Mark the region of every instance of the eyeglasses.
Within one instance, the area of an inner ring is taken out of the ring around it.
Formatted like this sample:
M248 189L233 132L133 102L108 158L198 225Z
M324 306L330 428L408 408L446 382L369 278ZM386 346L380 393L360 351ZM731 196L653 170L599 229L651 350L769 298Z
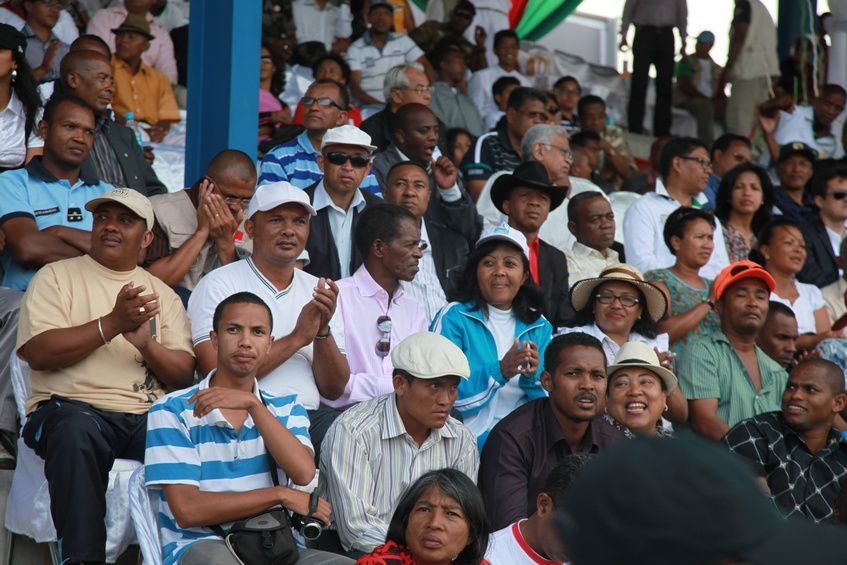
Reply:
M392 320L389 316L383 315L378 318L376 323L378 331L383 335L378 340L375 346L375 350L377 355L382 358L386 357L390 351L391 341Z
M830 196L835 200L841 200L847 197L847 191L835 191L837 192L833 192Z
M310 107L316 103L318 106L325 107L329 107L331 106L343 110L343 108L332 99L328 97L315 98L313 97L305 97L301 99L301 101L304 107Z
M272 62L273 60L271 56L262 56L261 55L260 60L263 63L268 62Z
M209 176L204 176L205 179L212 183L217 192L221 195L226 204L237 204L245 209L248 206L252 197L239 197L228 195L221 189L221 185L213 178Z
M700 157L694 157L680 156L680 158L684 160L693 161L699 163L703 169L707 170L712 168L712 162L708 159Z
M407 90L415 91L417 94L422 96L425 92L432 93L433 87L429 85L418 85L413 88L411 87L404 88Z
M558 113L561 111L559 107L551 107L546 109L549 114L553 114Z
M617 299L623 307L628 308L634 307L640 303L640 298L628 294L620 295L616 295L610 292L603 292L595 295L595 299L601 304L607 305L611 304Z
M349 160L352 166L356 168L364 168L370 161L368 157L357 155L353 155L340 152L331 152L325 155L327 159L331 164L340 166L344 164Z
M562 154L565 159L569 161L573 161L574 157L573 152L568 149L561 146L556 145L548 143L544 145L548 148L554 148L558 150Z

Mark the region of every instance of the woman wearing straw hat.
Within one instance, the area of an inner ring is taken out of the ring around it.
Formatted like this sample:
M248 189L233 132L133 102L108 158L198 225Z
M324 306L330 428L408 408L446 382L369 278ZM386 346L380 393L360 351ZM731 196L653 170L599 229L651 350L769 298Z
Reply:
M662 418L663 412L668 410L668 398L677 388L677 379L674 373L661 365L657 354L650 346L642 342L633 341L623 344L614 362L607 370L608 375L606 421L623 432L629 439L638 436L656 436L669 437L672 433L664 428Z
M573 285L570 292L571 303L576 313L573 327L563 329L558 333L585 332L601 341L609 365L613 362L624 343L632 341L642 342L658 351L663 365L670 369L673 355L668 352L668 339L666 334L657 335L657 324L664 316L667 310L667 302L664 294L655 286L645 281L639 270L628 264L619 263L608 267L601 272L599 277L580 281ZM669 399L669 411L667 416L671 421L679 423L686 421L688 412L687 402L680 391L676 391Z

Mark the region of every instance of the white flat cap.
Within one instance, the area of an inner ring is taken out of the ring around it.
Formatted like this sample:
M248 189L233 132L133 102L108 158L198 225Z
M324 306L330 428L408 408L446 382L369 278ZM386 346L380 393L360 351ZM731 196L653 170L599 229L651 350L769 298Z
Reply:
M299 204L305 208L310 216L316 216L316 211L312 206L308 196L303 189L296 187L285 181L280 181L259 186L255 191L248 206L246 215L247 219L251 218L255 213L260 211L265 212L284 204L291 203Z
M391 358L394 369L404 371L417 378L426 379L432 379L447 376L458 376L464 379L468 379L470 375L470 369L468 361L464 353L451 341L439 334L428 332L419 332L409 336L394 347L391 352Z
M327 130L323 137L320 149L323 150L325 146L337 144L359 146L366 149L370 152L376 151L376 147L370 144L372 141L369 135L357 127L350 125L344 125Z

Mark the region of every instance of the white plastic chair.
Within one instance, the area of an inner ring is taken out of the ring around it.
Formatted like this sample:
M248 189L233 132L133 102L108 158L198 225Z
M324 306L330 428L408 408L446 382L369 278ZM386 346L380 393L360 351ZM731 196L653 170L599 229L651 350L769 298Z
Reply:
M50 512L50 499L47 481L44 474L44 461L19 436L17 443L17 461L6 505L5 526L11 532L29 537L39 543L49 543L54 565L58 565L61 560L56 547L57 536ZM135 543L135 536L130 517L129 506L128 483L131 473L142 464L136 460L116 459L109 476L109 483L106 494L107 509L105 522L107 531L106 552L106 562L114 563L130 544ZM10 360L10 369L15 402L22 423L26 421L25 404L31 390L29 365L13 353Z
M616 224L616 228L615 241L624 242L623 225L624 219L627 209L642 195L632 192L620 191L609 194L609 198L615 216Z
M157 494L147 489L145 485L145 470L142 465L134 471L129 480L129 492L130 512L136 535L145 564L154 565L162 565L162 550L161 543L156 515L158 511L159 499Z

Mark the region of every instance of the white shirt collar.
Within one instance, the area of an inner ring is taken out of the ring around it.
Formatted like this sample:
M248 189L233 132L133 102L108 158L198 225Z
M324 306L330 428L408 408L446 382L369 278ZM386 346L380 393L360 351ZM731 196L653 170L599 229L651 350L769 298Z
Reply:
M346 211L336 205L332 200L325 189L323 180L321 180L315 189L313 207L317 211L327 207L330 207L339 212L346 215L350 210ZM350 208L355 208L361 212L365 205L365 201L360 189L357 188L350 206Z
M668 199L676 201L668 192L666 187L664 184L663 179L660 177L656 179L655 193ZM699 206L708 201L704 191L692 197L692 203L695 203Z

